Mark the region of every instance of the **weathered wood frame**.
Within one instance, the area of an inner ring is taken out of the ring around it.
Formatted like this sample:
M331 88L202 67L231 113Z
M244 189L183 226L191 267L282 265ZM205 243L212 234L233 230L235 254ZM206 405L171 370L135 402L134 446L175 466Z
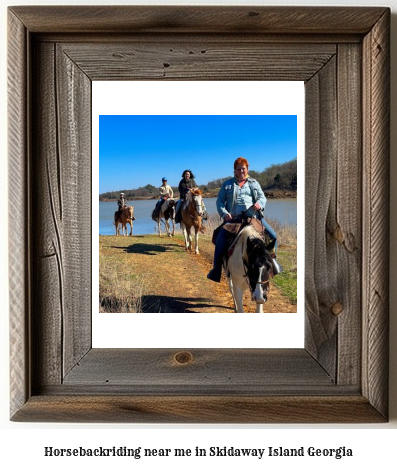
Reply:
M278 7L91 7L9 7L9 167L11 232L10 237L11 372L11 419L15 421L301 423L324 422L383 422L388 418L388 295L389 143L389 8ZM79 201L90 199L91 159L91 80L235 80L304 80L306 84L306 231L305 249L306 347L301 350L216 350L144 349L91 349L91 286L90 229L82 224Z

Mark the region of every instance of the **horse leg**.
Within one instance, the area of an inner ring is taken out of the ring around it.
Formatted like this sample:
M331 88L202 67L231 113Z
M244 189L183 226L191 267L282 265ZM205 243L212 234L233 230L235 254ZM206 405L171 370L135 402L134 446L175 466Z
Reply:
M243 302L243 295L244 291L237 285L232 283L232 277L230 277L229 280L229 285L232 295L235 306L235 312L238 313L244 313Z
M235 311L236 313L237 311L237 306L236 299L234 293L233 283L231 277L228 277L228 281L229 287L232 297L234 303Z
M191 250L192 250L192 243L191 230L191 226L187 229L188 243L188 248L186 249Z
M261 313L265 312L263 310L263 303L257 303L256 306L256 313Z
M195 253L198 254L199 254L199 245L198 247L199 234L198 227L195 227Z
M133 225L131 220L130 225L130 235L132 238L133 232Z
M188 228L184 223L183 226L183 232L185 240L185 247L186 251L189 251L191 246L191 242L190 227Z
M183 222L182 221L180 225L181 227L182 233L184 238L185 244L185 250L187 250L188 243L187 239L187 235L186 228Z
M172 236L176 235L175 234L175 219L172 219L172 228L173 228L172 232Z
M160 238L161 236L161 221L159 217L157 221L158 223L158 231Z
M168 219L165 220L165 221L167 236L169 237L171 236L170 231L170 227Z

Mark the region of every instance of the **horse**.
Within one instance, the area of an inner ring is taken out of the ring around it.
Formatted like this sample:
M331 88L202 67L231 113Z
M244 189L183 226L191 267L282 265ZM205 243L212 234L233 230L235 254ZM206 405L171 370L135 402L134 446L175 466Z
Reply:
M166 231L168 236L171 237L175 235L175 223L176 205L176 201L172 198L168 198L161 206L159 215L153 220L157 221L158 227L158 233L161 238L161 219L164 218L165 222ZM170 232L170 228L169 219L172 223L172 233Z
M132 206L124 206L120 211L116 211L114 215L114 222L116 229L116 235L119 235L119 224L123 225L122 226L122 232L123 236L128 235L127 224L130 224L130 236L132 236L133 226L132 221L136 219L133 215L134 207Z
M264 238L251 224L243 228L238 234L233 244L233 250L231 254L224 262L224 267L233 299L236 313L243 313L243 295L246 289L250 289L252 300L256 302L256 313L263 313L263 306L268 297L270 286L270 280L274 275L274 267L271 252L274 248L275 240L267 243Z
M199 255L199 248L198 244L199 232L201 230L202 222L203 210L202 191L197 188L192 188L187 194L185 203L183 205L181 211L181 227L184 237L186 250L192 250L192 240L190 232L192 227L194 227L195 235L195 253Z

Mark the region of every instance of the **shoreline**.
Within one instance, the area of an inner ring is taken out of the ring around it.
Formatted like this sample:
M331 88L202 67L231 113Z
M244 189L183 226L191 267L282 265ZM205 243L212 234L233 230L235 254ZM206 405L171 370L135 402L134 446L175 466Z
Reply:
M297 190L288 190L270 189L268 190L264 190L264 193L267 199L297 199ZM127 198L126 197L127 201L157 200L159 196L143 197L136 196L132 198ZM219 190L215 192L209 192L203 193L203 198L216 198ZM99 198L99 202L117 202L118 198ZM179 199L179 195L174 197L175 199Z

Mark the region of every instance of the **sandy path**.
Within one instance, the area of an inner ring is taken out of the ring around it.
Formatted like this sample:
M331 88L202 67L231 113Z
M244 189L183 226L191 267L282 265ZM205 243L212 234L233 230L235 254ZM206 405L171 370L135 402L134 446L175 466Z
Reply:
M185 251L182 237L179 235L173 238L153 236L142 236L126 237L104 236L100 237L101 250L110 256L116 256L123 261L124 270L130 273L139 274L144 279L143 312L174 312L181 313L188 312L192 313L207 312L233 312L233 302L225 277L219 285L207 279L206 274L210 270L213 251L213 246L209 240L205 238L199 239L200 255ZM279 290L272 284L269 299L265 306L265 312L296 312L296 305L291 304L288 299L281 295ZM245 312L255 312L255 305L251 300L247 289L244 301Z

